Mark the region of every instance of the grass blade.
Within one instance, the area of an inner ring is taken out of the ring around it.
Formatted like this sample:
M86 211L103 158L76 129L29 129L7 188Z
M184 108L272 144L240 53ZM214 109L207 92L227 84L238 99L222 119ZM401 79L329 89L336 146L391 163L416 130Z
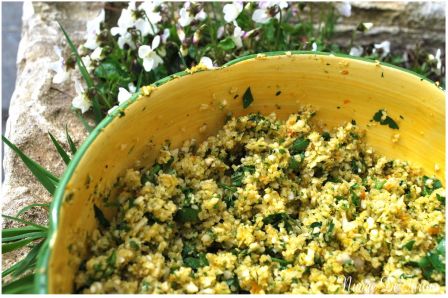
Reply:
M54 176L48 171L26 155L16 146L9 141L6 137L2 136L2 140L20 157L27 167L44 187L46 188L49 193L53 195L57 185L60 180Z
M42 229L31 226L26 226L24 227L14 228L2 229L2 238L4 238L16 236L28 233L37 232L42 231Z
M71 39L61 24L62 23L58 23L70 47L73 54L75 55L77 64L82 76L84 79L88 87L88 89L93 89L94 87L94 83L87 70L76 48ZM99 103L95 95L92 99L92 104L96 120L96 123L98 123L102 120L101 109Z
M39 255L40 250L43 245L44 241L41 241L41 242L34 246L24 259L17 263L18 264L19 264L13 272L13 276L18 276L30 269L34 269L37 259L38 253Z
M48 133L53 143L59 154L63 160L66 165L68 165L70 161L70 158L62 146L53 135L49 132Z
M93 126L92 128L80 113L76 111L74 111L74 112L77 117L82 123L86 130L90 133L93 131Z
M16 215L16 217L18 217L22 214L33 208L38 207L49 208L50 206L50 204L49 203L46 203L42 204L32 204L25 207L20 210Z
M2 243L6 243L15 242L18 240L21 240L29 238L33 238L38 237L44 238L48 235L47 234L46 232L38 231L40 232L35 232L18 235L9 237L2 238Z
M68 132L68 128L66 124L65 129L67 142L69 145L72 155L74 155L76 153L77 149L74 142L73 141L71 137Z
M6 215L2 215L2 217L25 224L29 226L32 226L39 229L39 230L47 232L48 228L31 222L15 217Z
M35 236L25 239L17 241L6 243L2 243L2 254L16 250L25 246L35 240L42 238L40 235L39 236Z
M34 274L29 274L29 275L13 281L7 284L2 286L2 294L20 294L33 293L34 285Z
M66 39L73 54L75 55L77 64L80 70L81 74L85 81L89 89L90 88L94 87L94 86L93 82L78 52L76 47L67 33L61 24L61 23L57 22L60 27Z

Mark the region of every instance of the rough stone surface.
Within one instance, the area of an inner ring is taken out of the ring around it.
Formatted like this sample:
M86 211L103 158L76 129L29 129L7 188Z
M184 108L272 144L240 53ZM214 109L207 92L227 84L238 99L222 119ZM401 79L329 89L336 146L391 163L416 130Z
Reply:
M65 165L59 157L47 134L48 130L58 139L65 142L65 123L75 142L79 144L85 139L86 133L76 116L70 111L71 101L75 93L71 81L58 85L52 84L53 71L49 69L49 63L58 60L53 47L58 46L68 53L66 43L57 21L61 23L74 41L80 40L84 34L87 20L94 18L102 7L104 3L82 2L64 3L24 2L22 37L17 54L17 77L15 90L12 96L9 113L9 118L6 125L6 136L29 156L44 166L53 173L59 175L65 170ZM49 194L32 175L17 156L5 146L5 153L3 162L5 178L2 188L2 213L10 215L16 213L19 209L28 204L50 202L52 198ZM47 221L47 214L37 209L33 214L29 215L29 219L43 223ZM3 255L3 265L8 267L12 260L23 255L24 251Z
M391 43L391 50L398 52L403 50L409 47L413 48L418 44L427 49L434 51L439 48L445 50L445 1L402 1L380 2L375 1L369 2L357 1L352 3L352 13L350 17L344 18L336 25L334 41L343 45L348 46L353 29L357 27L360 22L372 22L374 26L367 32L363 34L358 34L355 40L355 44L367 45L373 43L378 43L384 40L389 40Z

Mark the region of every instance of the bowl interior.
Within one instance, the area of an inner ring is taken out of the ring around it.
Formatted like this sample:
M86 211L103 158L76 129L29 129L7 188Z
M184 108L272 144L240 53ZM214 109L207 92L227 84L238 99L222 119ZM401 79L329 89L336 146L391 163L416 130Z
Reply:
M166 140L170 141L172 148L179 146L184 140L194 138L201 141L217 132L222 126L228 113L238 116L253 112L269 113L275 112L279 118L285 119L289 114L297 111L299 105L310 104L318 110L316 119L322 121L330 129L352 119L367 130L367 142L379 152L389 157L410 161L423 167L426 173L444 179L445 165L445 110L444 93L432 83L400 69L368 61L331 55L304 53L280 54L276 53L265 57L248 57L231 63L226 67L214 70L197 72L180 77L172 77L153 90L147 89L148 95L140 97L102 122L80 149L67 170L58 189L52 208L50 237L41 255L36 286L39 292L60 293L72 293L75 272L86 253L86 240L97 225L93 205L100 207L108 218L114 215L115 209L107 206L113 185L119 175L126 169L137 164L150 164L156 157L159 149ZM398 130L371 122L374 114L381 109L385 109L398 125ZM249 86L255 100L247 109L243 108L243 94ZM400 134L398 143L391 142L395 134ZM441 169L435 173L435 164Z

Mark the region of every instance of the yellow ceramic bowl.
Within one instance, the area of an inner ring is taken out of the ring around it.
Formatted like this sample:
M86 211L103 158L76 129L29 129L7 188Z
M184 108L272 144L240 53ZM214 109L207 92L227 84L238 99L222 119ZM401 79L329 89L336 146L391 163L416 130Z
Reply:
M114 208L104 207L104 198L108 197L115 181L124 170L134 165L138 161L150 165L155 159L161 144L169 139L174 149L187 139L196 138L199 142L216 133L223 125L226 115L230 112L237 116L253 112L269 113L276 112L279 117L284 119L302 104L310 104L318 109L317 118L322 120L330 128L354 118L360 126L366 127L377 110L386 109L388 113L399 125L399 131L379 124L367 129L367 142L379 152L391 158L407 160L422 166L427 174L437 176L444 181L445 163L445 103L444 92L433 83L403 69L366 60L311 52L276 52L256 56L252 55L235 60L218 69L173 75L154 84L154 88L143 88L142 95L136 95L98 125L78 151L63 176L52 204L49 237L39 259L36 291L42 293L69 293L73 291L74 275L86 251L86 240L97 224L94 214L94 203L101 208L108 218L114 215ZM242 95L249 86L255 100L247 109L243 108ZM393 143L392 138L398 132L400 136L398 143ZM441 169L435 173L435 164Z

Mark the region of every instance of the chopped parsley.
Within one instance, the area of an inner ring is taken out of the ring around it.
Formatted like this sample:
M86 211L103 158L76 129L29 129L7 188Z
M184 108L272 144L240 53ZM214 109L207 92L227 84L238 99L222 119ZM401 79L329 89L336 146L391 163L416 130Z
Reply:
M101 209L99 208L94 204L93 206L94 208L94 213L95 217L98 221L99 225L102 227L100 228L106 229L111 225L104 215Z
M374 114L373 119L374 121L378 122L382 125L386 125L390 127L388 128L395 129L399 129L399 127L398 125L391 117L387 116L386 117L384 120L382 118L384 110L382 109L379 110L379 111Z
M243 107L245 108L249 107L249 106L254 100L251 91L250 87L248 87L243 96Z
M291 154L294 155L298 154L305 151L308 146L310 142L308 139L301 138L297 138L293 143L291 146L290 151Z

